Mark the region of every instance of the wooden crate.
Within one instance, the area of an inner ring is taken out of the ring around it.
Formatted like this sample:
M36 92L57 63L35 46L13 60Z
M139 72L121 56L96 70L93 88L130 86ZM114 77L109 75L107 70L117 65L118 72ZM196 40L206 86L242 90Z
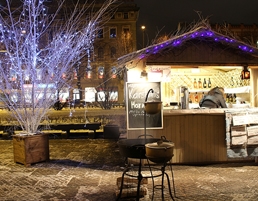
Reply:
M23 164L27 167L31 165L32 164L40 162L49 160L49 138L48 134L42 134L38 135L30 135L22 136L16 135L18 136L13 136L13 144L14 162Z

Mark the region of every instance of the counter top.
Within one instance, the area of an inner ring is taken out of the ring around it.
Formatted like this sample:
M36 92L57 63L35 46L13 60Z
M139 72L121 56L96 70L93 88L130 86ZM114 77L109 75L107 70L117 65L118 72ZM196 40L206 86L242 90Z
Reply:
M221 115L225 113L226 112L233 112L231 113L238 112L258 112L258 108L222 108L206 109L208 108L202 109L203 108L195 109L173 109L165 108L164 106L163 111L163 115L165 116L174 115L178 115L195 114L204 114L217 115Z
M215 115L224 114L225 109L217 108L219 109L163 109L163 114L164 116L171 115L177 115L194 114L211 114Z

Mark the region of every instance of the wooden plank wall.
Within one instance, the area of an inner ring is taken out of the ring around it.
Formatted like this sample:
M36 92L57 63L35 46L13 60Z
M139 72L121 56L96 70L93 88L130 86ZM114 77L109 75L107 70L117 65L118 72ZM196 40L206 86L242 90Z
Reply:
M164 115L163 129L151 130L147 129L147 134L151 134L154 138L161 138L159 137L164 136L169 140L175 143L174 156L172 160L173 163L187 164L194 163L192 164L201 163L212 163L223 162L227 161L227 153L225 137L225 114L186 114L182 115L178 115ZM140 135L144 134L144 130L128 130L128 138L136 138Z

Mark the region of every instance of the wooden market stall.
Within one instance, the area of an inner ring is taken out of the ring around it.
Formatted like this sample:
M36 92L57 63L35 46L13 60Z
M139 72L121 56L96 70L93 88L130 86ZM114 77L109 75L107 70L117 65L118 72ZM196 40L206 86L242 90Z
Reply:
M234 160L255 160L256 155L248 156L242 156L237 154L229 156L229 147L227 143L233 143L226 140L226 112L239 109L246 110L250 110L257 106L258 96L257 97L258 71L258 49L242 42L213 31L206 27L199 27L181 35L176 36L164 42L150 46L146 48L119 58L118 63L127 68L127 85L125 86L127 93L127 138L136 138L144 133L143 126L131 127L129 118L132 113L130 102L133 94L128 92L128 84L133 83L160 83L161 89L156 95L160 97L163 103L163 109L161 113L162 126L157 127L148 125L146 132L154 137L166 136L165 137L175 143L173 163L215 163L226 162ZM211 89L204 86L196 90L193 86L193 80L199 80L203 83L206 79L212 82L212 87L219 86L226 88L233 94L242 98L244 104L228 103L229 109L202 109L198 108L198 100ZM189 100L194 96L195 105L194 103L191 108L173 108L169 106L171 102L177 101L178 96L177 88L181 86L186 86L189 90ZM251 79L242 79L241 74L243 68L248 70L251 75ZM144 102L144 95L150 89L146 87L142 91L142 98L137 100L140 107ZM135 109L134 113L138 113L138 125L143 111L143 106ZM244 92L237 90L246 86L248 90Z

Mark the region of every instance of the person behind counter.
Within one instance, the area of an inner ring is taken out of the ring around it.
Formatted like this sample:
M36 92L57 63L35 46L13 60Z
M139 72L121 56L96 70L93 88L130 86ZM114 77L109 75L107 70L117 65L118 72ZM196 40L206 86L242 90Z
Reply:
M205 96L200 100L199 105L200 107L213 108L227 108L227 106L224 97L224 88L220 87L216 87L212 89L211 89L206 96Z

